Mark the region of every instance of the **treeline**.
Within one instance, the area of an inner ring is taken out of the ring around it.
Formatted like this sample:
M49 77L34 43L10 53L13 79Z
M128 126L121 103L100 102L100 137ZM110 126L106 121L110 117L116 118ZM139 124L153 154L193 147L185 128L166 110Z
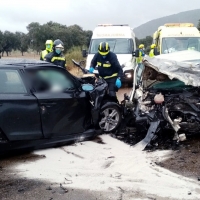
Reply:
M61 39L65 46L65 51L66 51L76 46L87 48L89 47L90 40L92 35L92 31L90 30L85 31L78 25L67 26L54 22L50 21L42 25L37 22L33 22L29 24L26 28L27 28L28 33L26 34L22 32L17 32L13 33L9 31L4 32L0 31L0 55L4 56L5 52L8 56L12 50L19 50L22 54L22 55L30 49L31 49L39 53L39 52L45 48L45 41L48 39L56 40L54 39ZM150 49L150 46L152 43L153 38L150 36L145 37L147 38L139 39L136 36L136 42L137 48L141 44L145 44L146 52L148 53ZM200 31L200 19L197 27Z
M65 47L65 51L73 47L74 46L78 46L82 47L84 46L88 47L92 35L92 31L88 30L89 31L84 31L80 26L76 25L68 26L64 25L54 22L51 21L47 23L42 25L41 26L38 22L34 22L30 23L27 27L28 33L26 34L22 32L17 32L13 33L9 31L5 31L5 32L0 31L0 54L3 56L5 52L8 56L11 51L14 50L18 50L23 54L28 51L29 48L39 53L39 52L45 48L45 41L48 39L53 39L51 40L60 39L63 41Z
M153 38L152 36L146 36L146 38L140 39L136 38L136 44L137 48L138 48L140 44L144 44L146 53L149 53L151 44L152 44Z

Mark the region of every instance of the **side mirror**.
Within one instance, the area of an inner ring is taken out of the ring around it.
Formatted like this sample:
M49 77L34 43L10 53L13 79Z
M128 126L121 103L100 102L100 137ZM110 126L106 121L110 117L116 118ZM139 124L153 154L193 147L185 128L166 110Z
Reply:
M82 90L85 91L90 91L94 90L94 86L91 84L82 84Z
M157 48L154 48L154 54L155 56L161 54L159 53Z
M135 57L139 57L139 50L138 48L135 52Z
M132 56L135 56L135 51L133 51L132 54Z
M87 57L88 53L85 48L84 50L83 48L82 52L82 56L85 57Z

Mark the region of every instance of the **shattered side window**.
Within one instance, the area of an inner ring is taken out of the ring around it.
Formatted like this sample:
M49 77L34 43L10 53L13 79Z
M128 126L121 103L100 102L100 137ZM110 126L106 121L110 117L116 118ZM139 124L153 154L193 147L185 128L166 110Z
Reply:
M145 65L141 64L139 65L138 65L136 73L136 81L137 85L140 85L141 83L142 74L144 67L144 66Z
M5 69L1 69L0 72L0 93L9 94L9 93L14 94L27 93L26 87L25 86L18 71L16 70Z
M67 75L64 71L59 70L47 69L43 69L39 70L33 71L30 73L32 77L32 84L34 88L37 92L63 92L67 90L74 90L76 86L71 77Z

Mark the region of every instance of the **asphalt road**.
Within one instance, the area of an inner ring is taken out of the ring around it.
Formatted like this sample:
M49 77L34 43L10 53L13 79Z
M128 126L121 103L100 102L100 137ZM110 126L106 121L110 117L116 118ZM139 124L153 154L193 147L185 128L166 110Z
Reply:
M124 98L124 94L127 93L129 95L131 91L132 88L131 88L126 85L125 85L121 88L120 89L117 93L117 96L120 103Z

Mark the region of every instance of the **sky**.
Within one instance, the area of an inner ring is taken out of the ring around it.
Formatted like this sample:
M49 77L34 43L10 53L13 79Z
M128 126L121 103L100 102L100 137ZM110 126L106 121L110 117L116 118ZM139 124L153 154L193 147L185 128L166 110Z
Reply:
M0 0L0 30L3 31L7 30L12 32L19 31L27 33L26 26L32 22L38 22L42 25L50 21L56 22L68 26L76 24L80 26L85 30L92 30L99 24L105 23L120 24L129 24L133 29L151 20L189 10L198 9L200 8L200 0L150 0L152 1L146 0L141 1L137 0L14 0Z

